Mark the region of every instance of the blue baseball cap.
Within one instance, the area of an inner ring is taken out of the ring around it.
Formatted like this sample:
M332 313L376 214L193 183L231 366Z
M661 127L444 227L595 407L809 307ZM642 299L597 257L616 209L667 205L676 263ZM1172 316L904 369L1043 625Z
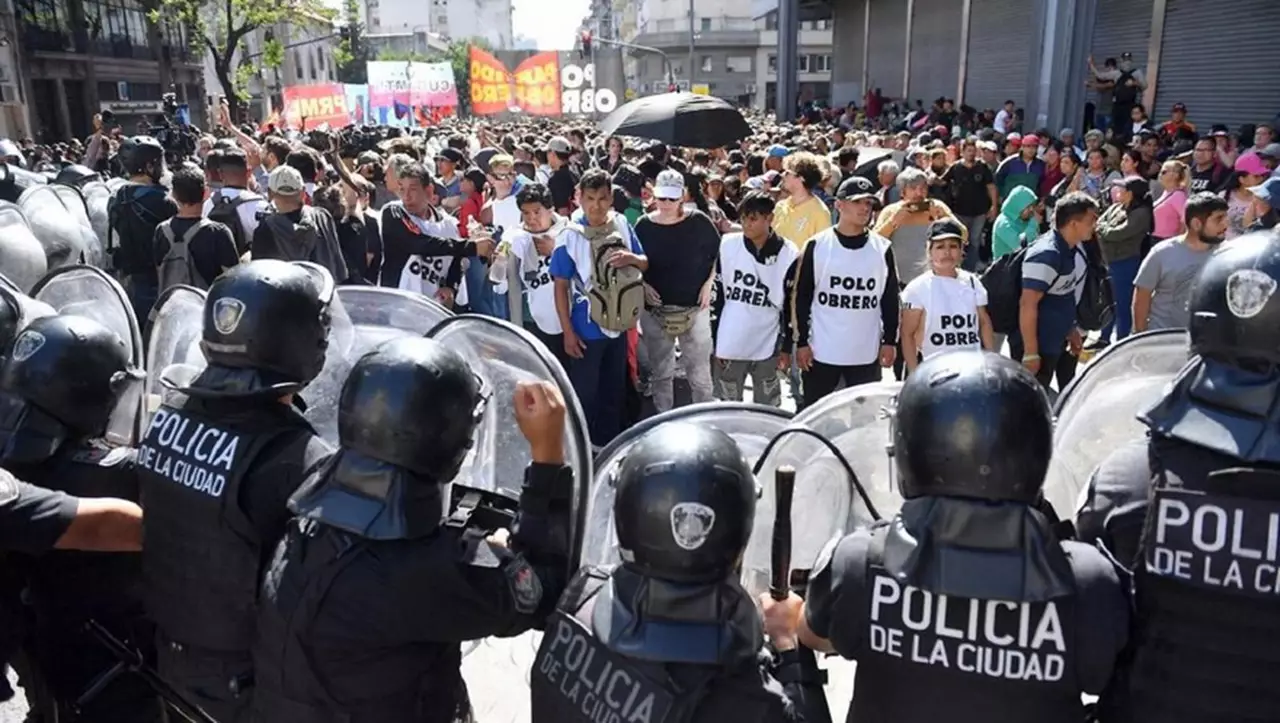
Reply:
M767 151L767 156L771 158L782 158L789 155L790 151L787 147L779 144L775 144L768 147Z
M1273 207L1280 207L1280 177L1272 176L1262 183L1249 189L1252 193L1260 199Z

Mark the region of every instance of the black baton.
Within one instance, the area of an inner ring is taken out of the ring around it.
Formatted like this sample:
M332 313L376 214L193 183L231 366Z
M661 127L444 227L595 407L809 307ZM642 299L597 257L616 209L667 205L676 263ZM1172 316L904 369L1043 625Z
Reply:
M791 512L796 471L792 466L784 465L777 469L775 475L775 519L772 534L770 596L776 600L785 600L790 592L790 578L792 534L791 529Z
M145 662L141 653L132 649L95 620L90 620L86 626L87 632L112 653L118 660L117 668L82 696L82 700L87 700L104 688L110 680L121 672L131 672L140 676L166 704L184 719L193 723L219 723L216 720L196 705L187 700L184 695L162 678Z

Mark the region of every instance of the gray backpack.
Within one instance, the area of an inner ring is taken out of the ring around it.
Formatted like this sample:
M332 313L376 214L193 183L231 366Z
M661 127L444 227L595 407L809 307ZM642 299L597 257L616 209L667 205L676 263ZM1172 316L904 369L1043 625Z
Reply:
M179 238L175 238L170 219L159 224L160 231L170 246L158 267L159 285L160 294L175 285L188 285L204 290L209 288L210 283L204 279L196 267L190 255L189 244L200 230L214 223L205 218L201 218Z

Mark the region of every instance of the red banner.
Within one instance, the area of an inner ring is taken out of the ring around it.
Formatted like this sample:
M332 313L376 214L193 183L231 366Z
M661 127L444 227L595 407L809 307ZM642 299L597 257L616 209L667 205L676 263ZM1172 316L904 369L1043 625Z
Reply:
M509 110L513 103L511 88L511 76L504 65L491 54L475 46L471 46L469 51L470 59L469 68L471 107L473 113L480 115L491 115Z
M525 113L543 116L557 116L561 114L561 83L558 52L550 51L537 54L521 62L514 74L516 103Z
M295 129L310 130L327 123L333 129L345 127L352 122L346 103L345 87L341 84L328 83L286 87L283 92L284 108L284 116L287 126Z

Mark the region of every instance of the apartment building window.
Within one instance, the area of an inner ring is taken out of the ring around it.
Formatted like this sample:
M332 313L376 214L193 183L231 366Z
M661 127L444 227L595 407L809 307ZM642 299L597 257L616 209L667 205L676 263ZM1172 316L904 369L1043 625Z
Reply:
M809 72L809 62L810 56L802 54L797 56L797 72L801 73L805 73Z
M295 56L294 61L296 78L301 81L304 77L303 62L301 52L295 49Z
M776 73L777 71L777 56L772 54L768 56L768 68L769 72Z
M700 18L700 27L702 31L710 31L712 28L712 18Z
M703 55L700 60L700 72L712 72L713 68L713 60L711 55Z
M831 55L823 54L813 54L808 57L808 72L818 73L831 71Z
M771 11L766 15L765 22L765 29L775 31L778 29L778 20L777 11Z
M748 73L752 71L752 60L751 56L729 56L726 60L726 71L732 73Z
M821 19L819 20L813 21L814 29L817 30L830 30L832 27L832 19Z

